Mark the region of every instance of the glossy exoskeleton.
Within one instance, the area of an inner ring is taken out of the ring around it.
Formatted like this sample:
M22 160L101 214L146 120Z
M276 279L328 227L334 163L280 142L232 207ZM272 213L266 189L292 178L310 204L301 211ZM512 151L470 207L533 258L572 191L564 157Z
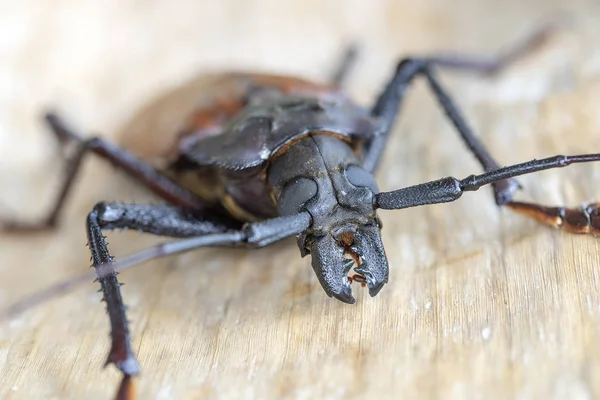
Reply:
M565 166L571 163L600 160L600 155L558 156L501 168L472 131L436 77L434 66L492 74L537 45L549 31L544 28L499 58L488 60L455 56L408 58L399 63L390 81L371 107L358 106L342 92L340 87L350 63L350 57L341 63L330 84L319 84L296 78L246 74L229 74L216 78L210 91L177 131L177 138L159 154L164 166L159 169L100 138L84 139L70 130L56 114L50 113L45 118L61 142L74 142L80 147L69 165L67 178L53 210L41 224L9 223L4 228L16 230L47 228L55 225L61 207L84 155L92 152L108 160L166 200L171 205L144 205L99 202L87 216L88 242L110 316L112 346L107 360L122 371L124 378L118 396L129 397L131 377L138 374L139 367L131 347L129 331L116 271L144 260L205 246L237 246L260 247L296 234L301 256L310 255L315 273L326 294L347 303L354 303L351 288L352 280L366 285L371 296L377 295L388 280L388 264L380 233L381 225L376 209L397 209L454 201L465 191L473 191L492 183L496 202L548 224L579 233L600 233L600 215L596 203L576 210L512 201L519 184L512 177L545 169ZM389 192L380 192L373 177L408 87L416 76L424 76L436 98L462 139L486 172L461 179L449 177ZM101 231L115 228L131 228L154 234L187 239L154 247L123 260L113 261Z

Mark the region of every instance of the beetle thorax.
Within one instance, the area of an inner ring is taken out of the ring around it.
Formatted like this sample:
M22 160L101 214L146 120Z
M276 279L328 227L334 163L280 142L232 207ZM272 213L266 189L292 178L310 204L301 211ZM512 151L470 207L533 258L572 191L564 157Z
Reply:
M374 181L368 182L365 187L366 178L360 182L358 187L350 181L356 177L371 176L365 171L361 171L360 161L349 144L332 135L320 133L306 136L289 146L283 154L279 155L269 168L267 178L279 215L291 215L303 210L309 211L313 219L312 230L317 234L323 234L337 228L341 225L355 223L359 224L371 222L375 216L373 205L373 195L377 188Z

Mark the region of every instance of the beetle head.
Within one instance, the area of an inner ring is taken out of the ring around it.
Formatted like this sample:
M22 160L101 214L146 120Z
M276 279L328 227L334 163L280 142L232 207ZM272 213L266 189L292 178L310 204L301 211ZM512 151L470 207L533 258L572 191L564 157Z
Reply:
M352 164L335 169L331 168L326 179L317 179L312 191L303 190L310 199L303 205L311 214L313 219L311 228L299 237L299 246L303 256L310 253L312 257L312 266L322 286L327 294L347 303L354 303L355 299L352 295L349 273L354 265L354 271L367 286L371 296L376 296L388 279L388 262L380 235L381 223L376 214L374 203L374 195L379 191L371 174L358 165ZM297 188L307 184L298 179L290 186Z

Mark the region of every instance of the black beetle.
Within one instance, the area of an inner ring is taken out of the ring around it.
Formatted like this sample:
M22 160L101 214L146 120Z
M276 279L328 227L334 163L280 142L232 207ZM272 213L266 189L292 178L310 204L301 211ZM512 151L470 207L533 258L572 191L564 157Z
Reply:
M330 84L318 84L296 78L254 74L231 74L221 76L208 101L199 106L182 126L173 145L161 154L166 167L158 168L99 138L84 139L70 130L55 113L46 114L46 120L60 141L77 143L78 151L70 163L65 182L52 212L40 224L4 223L3 228L9 230L31 230L53 227L84 155L92 152L111 162L168 201L171 205L146 205L98 203L87 217L88 243L110 317L112 345L107 362L116 364L124 376L118 397L130 398L131 378L139 373L139 367L131 347L129 330L116 271L148 259L206 246L236 246L261 247L296 234L301 256L311 255L313 268L326 294L347 303L354 303L350 285L353 280L367 286L371 296L377 295L388 280L388 264L380 234L381 226L376 209L398 209L454 201L465 191L473 191L492 183L496 202L548 224L578 233L600 234L600 205L594 204L576 210L512 201L519 184L512 177L545 169L565 166L571 163L600 160L600 154L552 157L501 168L474 134L436 77L434 66L484 73L494 73L538 45L547 35L552 27L545 27L497 59L488 60L456 56L408 58L400 62L392 78L371 108L359 107L339 89L353 57L352 50L336 70ZM437 100L469 149L487 172L460 180L450 177L389 192L380 192L373 177L408 87L416 76L425 77ZM113 261L101 231L115 228L131 228L154 234L187 239L154 247L119 261ZM8 315L82 281L79 277L8 309ZM348 276L354 264L355 276Z

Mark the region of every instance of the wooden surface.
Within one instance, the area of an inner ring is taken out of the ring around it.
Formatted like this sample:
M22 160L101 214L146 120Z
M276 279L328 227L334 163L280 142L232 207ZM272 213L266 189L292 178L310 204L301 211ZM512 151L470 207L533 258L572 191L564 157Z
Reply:
M487 189L450 204L381 214L384 239L391 266L390 283L373 300L362 290L354 307L329 299L319 285L307 259L301 259L293 240L256 251L210 249L145 264L121 275L136 348L143 372L138 381L141 399L244 398L338 399L343 398L556 398L585 399L600 397L600 243L597 239L561 233L496 208ZM480 135L504 164L563 153L600 152L600 112L600 7L591 2L461 0L453 1L285 1L155 2L46 0L3 3L0 14L0 214L35 219L50 205L62 170L52 139L39 122L39 111L52 104L79 127L121 141L124 129L150 101L200 73L228 68L290 73L316 78L325 77L344 41L358 39L363 49L348 91L367 105L389 76L399 55L447 50L491 54L532 30L541 19L569 9L574 17L574 26L559 33L545 47L491 80L450 73L442 76ZM8 399L105 399L113 394L119 375L113 367L102 369L108 347L108 322L95 284L90 284L0 325L0 397ZM0 304L4 305L84 270L89 266L84 229L85 215L97 200L155 201L97 160L88 161L58 232L28 236L0 235ZM378 176L381 188L388 190L448 175L462 177L479 171L421 82L413 89ZM569 205L600 198L600 165L584 165L525 177L520 198ZM118 257L158 241L154 238L130 233L110 233L111 248Z

